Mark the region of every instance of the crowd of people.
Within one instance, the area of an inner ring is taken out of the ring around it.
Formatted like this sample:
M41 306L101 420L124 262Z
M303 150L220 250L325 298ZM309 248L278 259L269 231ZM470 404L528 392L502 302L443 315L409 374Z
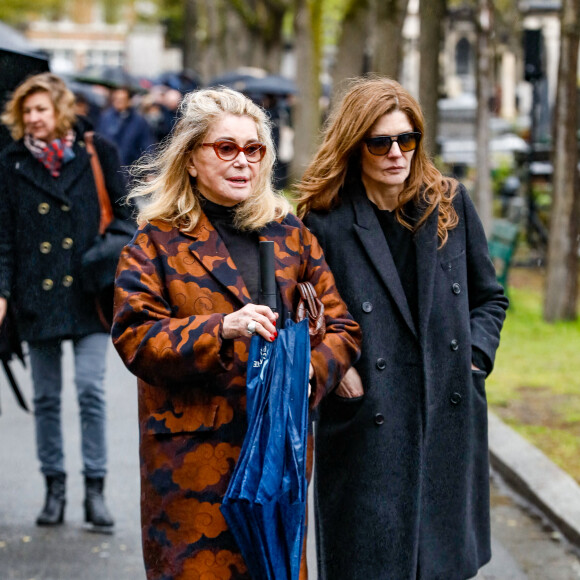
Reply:
M102 495L106 473L105 352L109 339L138 382L143 553L148 580L211 578L251 580L246 561L220 509L247 433L246 372L250 342L255 334L272 343L287 319L296 320L298 283L310 282L323 309L325 337L312 344L308 393L315 436L308 439L310 453L315 453L315 500L320 579L468 580L491 558L485 379L492 370L508 302L497 280L481 223L464 185L437 170L423 148L424 122L419 103L397 82L380 76L355 79L328 119L320 146L296 187L297 213L274 185L276 152L270 115L248 97L228 88L200 89L180 97L176 115L144 97L138 113L124 87L112 92L111 108L94 121L94 139L63 81L49 73L30 78L17 88L2 117L15 140L0 156L0 323L11 301L22 337L29 345L33 381L38 457L46 482L46 500L37 525L60 525L64 520L66 471L62 449L60 351L64 339L73 342L83 438L86 524L109 533L115 524ZM119 219L128 219L128 203L136 207L137 232L121 253L115 285L115 306L110 335L103 327L91 296L77 283L79 261L99 230L99 199L91 163L91 141L101 162L110 202ZM259 243L275 242L276 309L260 303ZM299 578L308 578L304 554ZM129 181L122 167L132 166Z
M81 88L80 83L74 83L73 89L76 99L76 113L88 121L95 130L115 143L119 151L122 165L128 168L146 152L153 153L156 147L169 135L177 120L179 107L185 94L182 90L162 84L154 84L147 90L129 86L120 86L109 88L102 86ZM279 188L284 188L288 183L288 167L292 154L291 108L286 96L261 93L252 93L247 95L266 112L272 128L273 143L277 153L274 168L275 185Z

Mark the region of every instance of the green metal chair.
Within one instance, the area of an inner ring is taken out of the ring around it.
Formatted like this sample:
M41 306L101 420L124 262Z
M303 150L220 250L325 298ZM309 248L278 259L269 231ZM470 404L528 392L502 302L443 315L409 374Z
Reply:
M497 219L493 221L492 231L488 240L488 246L490 254L496 270L497 278L504 288L507 295L508 287L508 276L513 257L517 246L519 233L519 226L505 219Z

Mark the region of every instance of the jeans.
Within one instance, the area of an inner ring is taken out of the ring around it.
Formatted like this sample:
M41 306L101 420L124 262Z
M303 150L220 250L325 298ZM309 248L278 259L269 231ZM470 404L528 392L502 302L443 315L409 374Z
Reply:
M75 374L75 381L80 412L81 434L81 446L84 475L88 477L104 477L106 473L107 452L106 447L106 409L104 385L107 346L110 339L109 334L97 333L73 339ZM34 391L34 408L36 431L37 453L43 474L51 476L65 473L61 415L62 365L61 339L28 343Z

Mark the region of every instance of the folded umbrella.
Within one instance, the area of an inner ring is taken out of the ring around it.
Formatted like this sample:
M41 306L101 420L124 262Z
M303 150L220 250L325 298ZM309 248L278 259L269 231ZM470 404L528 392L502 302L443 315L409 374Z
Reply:
M21 343L16 326L16 321L13 309L11 303L8 303L7 313L0 327L0 359L7 379L12 388L15 397L20 407L25 411L30 412L27 402L18 385L10 367L10 362L14 355L25 365L25 361Z
M248 362L247 385L248 431L235 469L221 507L223 513L253 577L262 580L298 580L305 527L307 490L306 476L308 413L308 391L310 352L308 320L298 323L288 321L274 342L269 342L257 335L252 338Z

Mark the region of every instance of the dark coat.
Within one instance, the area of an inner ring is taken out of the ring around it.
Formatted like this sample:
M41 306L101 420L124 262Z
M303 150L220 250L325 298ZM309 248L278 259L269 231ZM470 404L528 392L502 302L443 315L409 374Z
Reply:
M81 256L93 243L98 233L100 217L98 197L89 157L81 133L77 133L77 138L73 147L75 158L63 165L59 178L53 178L42 164L32 156L21 141L15 142L5 149L0 157L0 279L0 295L11 296L14 305L21 338L25 340L41 340L82 336L91 333L104 331L96 311L94 298L81 290L78 276ZM107 188L117 217L127 217L128 210L118 203L126 193L115 146L96 134L94 142L104 174Z
M121 256L116 283L115 312L112 336L115 347L129 369L138 377L141 472L141 506L144 555L148 580L206 578L249 579L247 568L219 508L235 466L247 428L245 379L250 336L227 341L220 336L224 317L252 300L224 242L203 213L193 232L187 233L157 220L141 228ZM325 306L327 334L323 342L312 350L316 399L320 399L337 384L359 354L360 331L337 292L333 278L316 240L297 218L290 215L281 222L272 222L261 233L259 238L275 241L275 275L285 312L293 313L298 299L297 281L310 280Z
M316 443L315 484L321 577L328 580L463 580L475 575L479 567L490 559L489 486L485 373L471 371L472 345L482 350L492 365L508 303L496 278L481 223L463 186L453 202L460 220L444 247L438 251L436 210L415 236L419 311L416 329L386 240L364 190L342 192L343 204L329 213L313 212L304 221L320 241L342 297L363 331L362 356L356 367L361 376L366 395L350 401L331 394L321 404Z
M154 138L150 127L145 118L132 108L128 109L125 114L121 114L113 108L109 108L102 113L97 127L97 131L109 139L117 145L119 152L122 166L128 166L134 163L148 148L154 144Z

